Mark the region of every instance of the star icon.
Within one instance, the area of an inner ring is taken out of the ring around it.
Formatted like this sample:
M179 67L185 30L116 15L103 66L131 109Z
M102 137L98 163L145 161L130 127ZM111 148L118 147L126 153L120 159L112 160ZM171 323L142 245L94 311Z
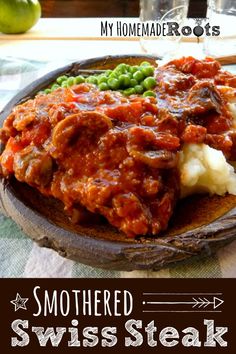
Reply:
M15 299L9 302L15 306L15 311L19 310L17 309L22 309L27 310L26 305L25 305L28 300L28 298L22 298L19 294L18 292Z

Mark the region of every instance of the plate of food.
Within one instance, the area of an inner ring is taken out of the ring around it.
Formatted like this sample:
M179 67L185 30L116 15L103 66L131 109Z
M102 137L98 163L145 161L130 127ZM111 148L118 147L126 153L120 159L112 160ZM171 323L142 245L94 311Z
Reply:
M188 57L173 60L163 65L158 65L156 58L151 56L134 55L130 56L109 56L77 62L56 70L33 82L14 97L1 112L0 201L2 211L19 225L25 233L40 245L54 249L62 256L96 267L120 270L149 269L156 270L198 257L209 257L221 247L236 239L236 175L234 168L236 157L236 76L222 69L219 62L211 58L200 60Z

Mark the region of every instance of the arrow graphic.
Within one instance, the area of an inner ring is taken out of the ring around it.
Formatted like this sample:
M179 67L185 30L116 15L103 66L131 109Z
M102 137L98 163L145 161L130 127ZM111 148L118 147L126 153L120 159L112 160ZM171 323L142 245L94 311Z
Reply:
M225 302L223 300L219 298L214 296L212 300L213 301L211 301L204 297L202 298L200 297L196 298L192 297L192 301L143 301L143 304L162 305L192 305L192 308L205 308L209 306L209 305L213 305L213 309L215 309L217 308Z

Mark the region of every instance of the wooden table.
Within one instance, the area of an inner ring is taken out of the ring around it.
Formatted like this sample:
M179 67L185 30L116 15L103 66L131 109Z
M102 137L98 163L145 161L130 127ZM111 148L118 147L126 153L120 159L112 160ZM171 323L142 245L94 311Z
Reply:
M126 54L143 53L138 38L121 38L111 37L105 38L100 36L100 25L102 20L117 21L125 19L123 18L110 19L106 18L69 18L57 19L53 18L47 19L42 18L29 32L19 35L6 35L0 34L0 53L1 57L9 56L46 61L61 61L65 59L75 60L110 54ZM202 49L201 44L197 46L197 41L194 37L192 42L182 44L179 50L180 55L190 53L197 56L202 55ZM126 18L125 21L137 21L137 18Z

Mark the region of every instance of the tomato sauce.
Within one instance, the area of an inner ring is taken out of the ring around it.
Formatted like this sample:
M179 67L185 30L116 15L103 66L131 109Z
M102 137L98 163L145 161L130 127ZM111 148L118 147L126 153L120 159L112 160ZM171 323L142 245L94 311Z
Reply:
M218 85L234 85L234 80L231 74L222 71L218 62L208 58L202 61L189 57L176 60L156 69L155 74L158 83L155 89L156 97L143 97L135 95L127 97L116 91L99 91L96 86L89 84L76 85L69 88L60 88L48 95L40 94L15 108L6 120L0 132L0 136L5 148L0 158L1 173L5 178L14 175L19 180L27 183L47 196L54 196L62 201L73 222L81 222L93 213L104 216L110 223L131 237L138 235L156 235L166 229L179 195L180 186L178 170L178 153L184 143L205 143L224 152L227 158L235 159L235 135L233 129L233 118L227 106L227 100L218 89Z

